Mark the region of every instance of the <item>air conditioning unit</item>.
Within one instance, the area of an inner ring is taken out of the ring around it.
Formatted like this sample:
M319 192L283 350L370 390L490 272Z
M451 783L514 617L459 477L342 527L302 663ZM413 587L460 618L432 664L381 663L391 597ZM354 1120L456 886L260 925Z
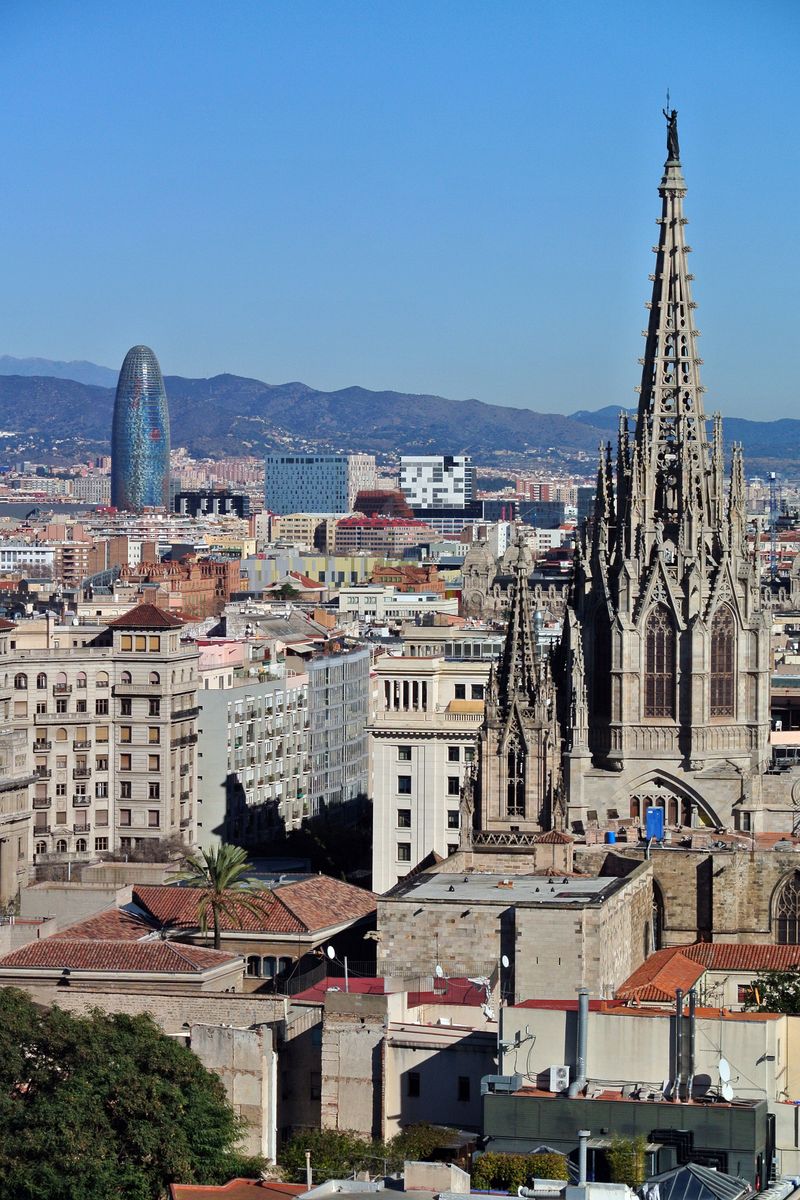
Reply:
M561 1064L563 1065L554 1065L549 1068L549 1090L552 1092L561 1093L567 1089L570 1081L570 1066Z

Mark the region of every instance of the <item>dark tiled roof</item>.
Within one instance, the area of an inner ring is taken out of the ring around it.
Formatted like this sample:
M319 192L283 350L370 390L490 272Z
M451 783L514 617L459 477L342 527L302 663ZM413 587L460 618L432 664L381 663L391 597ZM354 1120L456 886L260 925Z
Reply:
M129 912L124 909L110 908L66 927L52 936L59 939L82 940L138 941L150 936L159 928L158 923L144 915Z
M178 628L182 628L184 622L154 605L147 603L142 603L126 613L108 622L109 628L139 630L158 630Z
M262 915L240 908L238 919L234 922L223 916L221 922L222 930L274 933L311 933L366 917L376 910L376 897L373 893L329 877L320 875L266 889L258 901ZM157 886L134 887L134 901L162 925L194 930L198 925L197 907L200 889L167 885Z
M239 957L235 954L162 940L141 942L77 939L72 940L52 937L31 943L0 958L0 971L26 969L85 971L187 974L199 974L217 967L235 963Z

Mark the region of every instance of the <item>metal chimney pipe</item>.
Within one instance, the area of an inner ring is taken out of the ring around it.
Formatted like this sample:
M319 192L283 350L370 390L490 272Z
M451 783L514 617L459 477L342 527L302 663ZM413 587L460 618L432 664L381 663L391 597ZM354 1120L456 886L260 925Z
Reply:
M587 1145L591 1130L581 1129L578 1131L579 1149L579 1174L578 1185L583 1187L587 1182Z
M687 1099L692 1100L693 1084L695 1069L696 1033L696 993L693 987L689 993L689 1049L687 1071L688 1076L687 1085Z
M682 1078L682 1061L681 1030L683 1006L683 993L682 989L676 989L676 1000L674 1030L674 1067L675 1073L671 1098L673 1102L680 1101L680 1090Z
M568 1098L574 1098L586 1087L588 1027L589 1019L589 988L581 987L578 991L577 1036L576 1077L571 1083L568 1090Z

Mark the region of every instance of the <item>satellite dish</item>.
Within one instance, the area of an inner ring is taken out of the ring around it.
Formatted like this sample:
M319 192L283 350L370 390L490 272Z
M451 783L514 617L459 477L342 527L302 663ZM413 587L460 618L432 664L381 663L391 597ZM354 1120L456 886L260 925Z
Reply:
M507 955L503 954L501 958L501 964L504 969L508 969L510 965L510 961Z
M662 1080L661 1089L662 1095L666 1095L669 1089L670 1085L670 1080L668 1076Z
M443 969L440 964L436 963L434 973L438 979L444 978L444 973Z
M329 945L326 950L326 953L329 960L333 961L335 957L335 950L333 946Z
M729 1062L724 1058L720 1058L718 1065L718 1073L723 1083L728 1083L731 1078L731 1068Z
M721 1092L723 1099L727 1102L731 1102L734 1097L734 1090L729 1082L726 1082L722 1085Z

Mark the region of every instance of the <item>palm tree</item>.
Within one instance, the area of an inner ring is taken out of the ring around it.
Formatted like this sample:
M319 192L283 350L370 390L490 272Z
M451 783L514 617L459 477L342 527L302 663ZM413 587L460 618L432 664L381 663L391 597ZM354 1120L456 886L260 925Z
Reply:
M210 912L216 951L221 948L220 918L224 916L236 924L243 910L257 916L264 916L263 900L258 898L265 890L261 884L247 875L252 869L245 851L240 847L223 843L217 848L202 850L186 859L184 869L173 878L195 886L200 894L197 906L199 924L202 932L207 933Z

